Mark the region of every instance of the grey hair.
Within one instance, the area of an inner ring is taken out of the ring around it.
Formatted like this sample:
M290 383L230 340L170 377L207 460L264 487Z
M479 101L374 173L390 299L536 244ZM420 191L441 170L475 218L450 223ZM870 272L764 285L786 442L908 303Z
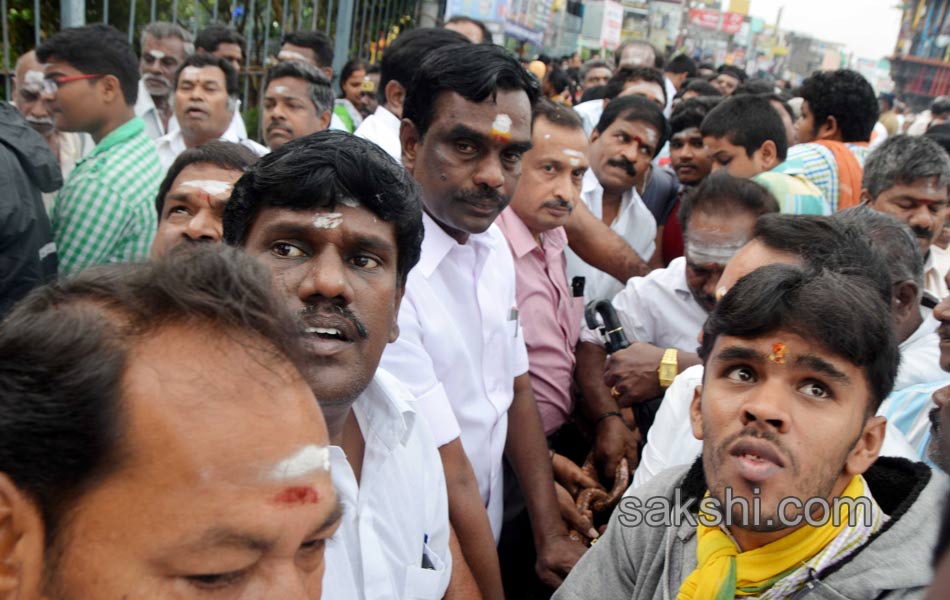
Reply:
M937 176L939 185L946 186L950 185L950 157L939 144L924 136L897 135L888 138L866 158L863 172L862 187L867 190L873 200L884 191L899 184L912 184L918 180Z
M590 59L582 64L579 71L579 78L582 82L590 71L595 68L606 68L613 73L613 67L603 59Z
M319 113L333 110L335 100L330 81L321 70L308 63L297 61L280 62L267 71L264 87L265 91L273 79L287 77L300 79L309 83L310 98Z
M865 204L836 213L833 218L844 224L852 226L862 233L871 245L873 250L878 253L887 265L892 284L913 280L918 286L919 294L924 290L923 261L915 235L909 226L891 215L873 209Z
M172 37L180 39L183 43L185 53L187 57L195 52L195 48L191 32L174 23L157 21L149 24L143 29L141 36L143 39L146 34L155 39L162 39Z

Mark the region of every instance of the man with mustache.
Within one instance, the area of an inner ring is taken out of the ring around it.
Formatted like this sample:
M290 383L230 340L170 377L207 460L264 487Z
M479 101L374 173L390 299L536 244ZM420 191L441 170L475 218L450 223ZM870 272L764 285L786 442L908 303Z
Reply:
M947 478L922 464L880 456L886 419L874 415L879 404L891 390L900 357L887 310L876 284L862 275L810 270L788 265L770 265L745 276L723 297L704 326L700 353L706 366L701 386L695 389L689 413L693 434L704 441L703 455L690 465L668 470L620 502L602 539L581 560L553 598L567 600L596 597L706 599L749 595L779 598L874 598L893 594L917 598L931 582L931 552L937 535L932 523L948 491Z
M212 141L203 145L185 150L172 164L160 186L154 205L158 215L158 229L151 248L151 257L156 258L165 255L178 246L221 242L223 233L222 219L225 206L231 195L234 183L258 160L258 156L246 147L228 142Z
M639 96L623 96L610 102L605 109L591 138L589 154L590 168L584 176L581 198L590 212L626 240L644 262L649 262L655 250L656 221L634 187L637 175L650 167L650 163L668 138L668 126L659 106ZM611 298L622 289L625 281L621 281L583 261L577 254L569 250L567 266L569 279L579 276L585 278L585 298L589 300Z
M36 58L35 51L32 50L20 56L16 63L13 84L13 95L14 103L31 127L44 138L58 161L63 179L67 178L79 160L93 149L94 143L88 134L77 132L66 132L58 130L46 104L42 99L43 68ZM44 192L43 199L48 213L52 214L52 205L56 194Z
M174 81L176 72L188 56L194 53L194 47L192 34L178 25L166 22L154 22L145 27L140 37L142 49L139 67L141 74L138 97L134 112L146 122L146 132L152 139L156 140L171 130L170 121L174 115L172 96L175 89Z
M300 334L306 343L307 367L304 372L325 414L330 435L331 475L345 510L340 529L327 545L324 596L335 600L360 599L442 598L448 590L463 594L463 587L474 585L457 553L448 518L445 478L433 437L414 400L397 378L378 368L383 349L401 334L396 320L409 272L419 259L422 229L419 193L407 173L370 142L339 132L325 131L287 143L262 160L238 181L224 212L224 235L226 243L240 246L270 269L275 287L287 306L300 316Z
M942 226L950 214L948 191L950 184L950 158L937 143L927 137L899 135L890 137L870 154L865 162L862 183L861 199L873 209L890 214L910 226L917 238L921 255L924 259L924 289L938 300L950 294L942 274L934 267L930 247L940 234Z
M611 301L631 345L608 356L600 333L584 326L577 352L577 377L586 414L595 424L594 457L606 480L611 481L618 463L625 456L636 465L637 457L629 444L629 432L622 418L600 418L606 414L619 414L619 407L637 405L637 428L645 438L659 399L676 374L700 362L696 349L696 339L709 313L715 306L720 277L732 256L751 239L756 222L762 214L778 212L777 202L765 189L751 182L720 174L709 177L685 200L680 212L685 236L685 256L675 259L668 268L655 270L645 277L633 277Z
M267 148L248 138L240 136L230 124L236 112L238 100L237 74L227 60L205 53L198 53L187 57L175 75L175 114L180 127L161 137L156 144L160 160L164 169L168 169L177 156L187 148L192 148L213 140L220 140L241 144L260 156L268 152Z
M531 385L516 292L514 262L504 237L494 223L516 188L524 154L531 148L531 107L539 94L538 83L506 49L494 45L461 43L432 50L418 68L403 105L401 137L402 163L422 187L425 232L420 263L410 274L399 315L400 338L384 352L383 365L411 388L436 435L449 483L450 517L485 597L501 597L496 543L501 529L503 509L503 457L507 457L525 495L537 555L536 572L547 585L556 586L584 551L584 545L570 539L559 513L546 443Z
M923 447L929 460L946 473L950 473L950 427L945 427L945 423L950 423L950 385L945 385L933 391L931 396L933 405L927 414L930 427L922 437ZM950 295L941 301L934 310L934 316L940 323L938 334L940 338L940 367L945 371L950 372ZM925 396L927 390L921 390Z
M333 92L329 82L321 71L307 63L299 61L281 62L268 70L265 83L264 112L265 140L271 151L290 141L328 128L334 104Z

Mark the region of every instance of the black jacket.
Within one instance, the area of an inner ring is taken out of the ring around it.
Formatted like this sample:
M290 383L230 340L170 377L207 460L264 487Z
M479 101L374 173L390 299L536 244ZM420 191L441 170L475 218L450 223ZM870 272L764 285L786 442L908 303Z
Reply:
M0 101L0 318L6 314L14 304L36 286L44 284L57 275L57 256L50 223L43 204L41 192L51 192L61 188L63 181L58 162L44 139L32 129L14 106Z

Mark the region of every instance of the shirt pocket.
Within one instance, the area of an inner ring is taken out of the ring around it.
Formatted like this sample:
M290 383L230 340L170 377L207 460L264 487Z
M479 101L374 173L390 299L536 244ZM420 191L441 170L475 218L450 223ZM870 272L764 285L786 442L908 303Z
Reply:
M404 588L402 596L403 600L438 600L442 597L447 580L446 573L446 564L426 543L423 550L433 567L431 569L418 566L407 566Z

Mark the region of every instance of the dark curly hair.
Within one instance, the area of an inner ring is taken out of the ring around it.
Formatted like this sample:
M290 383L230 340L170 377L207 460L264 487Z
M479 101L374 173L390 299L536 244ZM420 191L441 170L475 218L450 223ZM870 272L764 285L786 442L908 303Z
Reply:
M840 70L814 73L803 81L798 95L808 102L809 108L814 116L814 134L829 116L834 116L844 142L868 142L879 115L879 108L875 93L869 82L860 74L853 70L841 69Z

